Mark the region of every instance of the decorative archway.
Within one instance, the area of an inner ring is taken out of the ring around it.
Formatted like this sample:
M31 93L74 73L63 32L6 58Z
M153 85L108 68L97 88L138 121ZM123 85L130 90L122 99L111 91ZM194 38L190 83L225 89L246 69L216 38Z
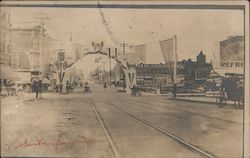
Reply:
M131 91L130 87L131 88L134 85L136 85L136 69L131 67L129 67L129 63L127 61L125 56L123 59L119 59L115 56L114 55L109 57L111 58L117 62L121 64L121 68L124 73L125 77L125 81L126 89L125 87L126 93L130 93ZM91 52L91 51L84 53L82 53L82 56L73 63L68 65L66 69L65 70L65 74L67 70L67 69L74 65L78 60L83 58L89 55L94 55L99 54L107 56L109 56L110 55L106 52L102 51L103 43L103 42L95 44L93 41L92 45L95 50ZM63 87L66 87L66 79L63 79ZM66 88L63 88L63 92L66 92Z
M126 93L130 93L131 91L131 89L130 88L134 85L136 85L136 69L131 67L129 67L129 63L127 62L125 58L124 59L120 59L116 58L116 56L112 55L114 56L110 56L110 58L111 58L117 62L121 64L121 68L124 73L125 77ZM109 56L109 54L100 50L99 50L97 51L96 51L84 53L82 57L80 58L83 58L89 55L94 55L99 54L107 56Z

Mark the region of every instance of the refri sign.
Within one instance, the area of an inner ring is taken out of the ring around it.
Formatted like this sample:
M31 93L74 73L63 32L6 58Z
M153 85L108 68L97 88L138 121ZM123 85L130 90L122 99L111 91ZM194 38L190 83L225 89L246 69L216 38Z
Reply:
M244 64L242 61L221 61L220 64L221 68L243 68Z

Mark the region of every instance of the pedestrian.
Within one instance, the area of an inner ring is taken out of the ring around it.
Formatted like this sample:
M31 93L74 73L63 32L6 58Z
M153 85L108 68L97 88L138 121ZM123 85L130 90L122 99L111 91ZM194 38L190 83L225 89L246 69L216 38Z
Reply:
M38 92L39 94L38 86L39 88L38 83L38 82L39 81L35 80L33 82L33 89L36 94L37 95L35 95L37 99L38 97Z
M136 87L134 83L133 86L129 89L131 89L131 96L136 96Z
M173 88L172 92L173 94L173 98L176 98L177 88L176 86L178 85L174 84L173 83Z
M66 82L66 92L69 92L70 88L70 81L68 79Z
M104 82L104 91L107 87L107 84L108 83Z
M38 82L38 91L40 94L40 99L42 96L42 87L43 89L42 85L42 81L41 78Z

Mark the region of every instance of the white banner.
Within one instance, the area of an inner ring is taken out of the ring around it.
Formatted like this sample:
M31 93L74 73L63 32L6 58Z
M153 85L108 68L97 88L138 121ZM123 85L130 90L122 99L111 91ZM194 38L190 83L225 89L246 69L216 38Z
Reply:
M143 45L136 45L135 44L134 49L136 60L136 64L145 63L146 57L146 44L141 44Z
M161 50L163 54L164 59L167 66L168 73L169 73L173 82L176 80L176 70L177 72L176 67L177 67L176 65L177 61L176 44L176 37L172 37L174 38L166 39L168 40L159 41L161 49Z

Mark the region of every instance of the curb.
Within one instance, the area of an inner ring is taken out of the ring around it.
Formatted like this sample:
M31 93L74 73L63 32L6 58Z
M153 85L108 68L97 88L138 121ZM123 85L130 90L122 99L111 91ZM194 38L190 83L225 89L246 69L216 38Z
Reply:
M216 105L216 102L203 101L195 100L186 99L174 98L169 98L167 99L179 101L193 102L200 103L204 103L209 104Z
M168 99L180 101L193 102L200 103L204 103L208 104L217 105L216 102L203 101L195 100L186 99L178 98L168 98ZM227 103L227 105L234 105L234 103Z

